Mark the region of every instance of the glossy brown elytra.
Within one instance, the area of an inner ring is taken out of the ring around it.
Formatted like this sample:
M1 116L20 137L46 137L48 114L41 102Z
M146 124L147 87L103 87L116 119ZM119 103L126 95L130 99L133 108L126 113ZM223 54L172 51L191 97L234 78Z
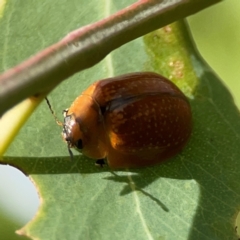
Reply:
M85 155L94 159L106 159L109 166L114 169L119 168L143 167L157 164L175 155L181 151L190 137L192 126L192 122L191 109L188 100L182 92L171 82L162 76L155 73L147 72L133 73L98 81L89 86L72 104L70 108L64 111L63 137L68 144L69 149L73 147L80 151Z

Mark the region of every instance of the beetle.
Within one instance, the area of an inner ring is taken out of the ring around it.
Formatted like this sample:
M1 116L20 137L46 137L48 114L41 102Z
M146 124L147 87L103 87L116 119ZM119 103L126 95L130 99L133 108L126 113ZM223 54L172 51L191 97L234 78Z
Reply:
M124 168L136 168L150 166L161 162L172 157L180 152L186 144L191 134L192 126L192 116L190 104L187 98L176 85L161 75L151 72L137 72L98 81L89 86L72 104L69 109L64 110L64 119L62 135L68 146L69 151L72 155L70 148L74 148L78 150L88 157L95 159L102 165L102 159L106 159L109 167L113 169Z

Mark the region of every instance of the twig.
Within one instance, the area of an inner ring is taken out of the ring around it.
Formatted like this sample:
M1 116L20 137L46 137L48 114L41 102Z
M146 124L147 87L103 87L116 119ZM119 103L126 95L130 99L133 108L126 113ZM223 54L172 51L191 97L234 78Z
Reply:
M126 43L165 25L190 15L208 6L221 1L222 0L141 0L109 17L93 24L81 28L70 33L59 42L47 48L24 62L0 75L0 116L7 110L27 97L50 91L63 80L77 72L90 67L102 60L108 53Z

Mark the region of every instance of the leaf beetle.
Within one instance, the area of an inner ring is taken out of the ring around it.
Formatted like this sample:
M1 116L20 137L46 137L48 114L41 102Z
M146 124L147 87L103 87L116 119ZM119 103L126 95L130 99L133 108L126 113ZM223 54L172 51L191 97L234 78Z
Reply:
M149 72L137 72L97 81L88 87L72 104L69 109L64 111L64 119L62 135L68 146L69 151L72 155L70 148L74 148L80 151L85 155L96 160L102 164L102 159L106 159L109 166L114 169L123 168L136 168L154 165L172 157L181 151L186 144L191 134L192 126L192 117L191 108L187 98L176 85L164 77L155 73Z

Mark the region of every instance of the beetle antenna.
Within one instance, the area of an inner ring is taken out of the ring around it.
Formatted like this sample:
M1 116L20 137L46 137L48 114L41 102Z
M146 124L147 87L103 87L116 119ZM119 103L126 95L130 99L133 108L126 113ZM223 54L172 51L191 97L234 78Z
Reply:
M70 161L73 161L73 154L71 150L71 143L68 138L67 135L66 125L64 123L63 125L63 137L67 143L67 146L70 157Z
M70 143L68 141L68 150L70 157L70 161L73 161L73 154L70 148Z
M46 96L45 99L50 110L52 114L53 115L56 122L59 126L63 126L63 123L60 121L58 119L54 111L53 110L51 105L50 102Z

